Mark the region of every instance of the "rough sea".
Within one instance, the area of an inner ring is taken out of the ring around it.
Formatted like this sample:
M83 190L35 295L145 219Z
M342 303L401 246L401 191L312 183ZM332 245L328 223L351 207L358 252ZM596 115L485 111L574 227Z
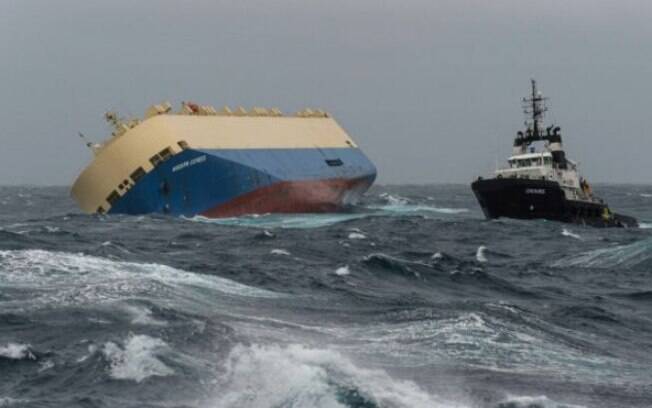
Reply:
M468 185L374 186L357 208L348 213L313 215L260 215L218 220L156 216L91 216L81 214L64 187L0 187L0 407L252 407L256 408L325 407L467 407L471 408L572 407L652 407L652 186L599 185L595 190L617 211L640 218L641 229L601 229L543 221L485 220Z

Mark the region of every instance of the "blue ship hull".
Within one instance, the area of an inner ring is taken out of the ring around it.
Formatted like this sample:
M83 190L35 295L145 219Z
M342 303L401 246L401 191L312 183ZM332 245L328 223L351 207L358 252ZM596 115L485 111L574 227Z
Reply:
M335 211L355 202L371 185L376 177L376 168L359 149L350 148L271 149L232 149L210 150L188 149L170 158L145 175L110 208L110 213L134 214L157 213L191 216L199 214L211 217L233 216L250 213Z

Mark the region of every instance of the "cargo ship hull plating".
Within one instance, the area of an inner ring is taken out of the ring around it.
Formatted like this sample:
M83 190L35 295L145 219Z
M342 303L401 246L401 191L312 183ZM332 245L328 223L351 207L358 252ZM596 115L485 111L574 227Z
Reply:
M109 213L135 214L156 213L191 216L226 217L246 214L320 212L338 211L358 201L359 197L370 187L376 176L375 167L358 148L354 148L314 149L279 149L185 150L161 164L141 179L112 206Z
M114 127L113 137L103 144L89 144L95 156L73 184L72 195L86 213L135 214L160 213L181 216L229 217L247 214L319 212L339 211L356 202L376 179L376 168L335 120L324 112L307 110L292 116L282 116L278 110L229 111L217 112L211 107L202 107L185 103L180 113L171 113L169 105L156 105L149 109L145 119L125 121L117 119L117 115L110 113L105 117Z

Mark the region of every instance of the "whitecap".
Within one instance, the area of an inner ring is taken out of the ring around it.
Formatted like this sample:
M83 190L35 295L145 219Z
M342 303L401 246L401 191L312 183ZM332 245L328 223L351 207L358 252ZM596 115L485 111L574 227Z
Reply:
M455 401L446 401L427 392L411 381L393 378L384 370L360 368L344 355L334 350L308 348L302 345L290 345L286 347L253 345L249 346L237 345L231 352L225 364L224 373L219 379L212 405L225 408L240 407L260 408L287 406L320 408L333 407L343 407L342 393L355 393L356 400L366 402L365 406L412 407L459 407L464 406Z
M439 260L443 258L443 254L440 252L435 252L431 257L432 260Z
M55 365L55 363L54 362L50 360L46 360L46 361L41 362L39 366L38 372L42 372L50 369L54 367Z
M272 249L270 252L270 254L275 255L289 256L292 254L288 251L283 249Z
M640 196L646 198L651 198L652 196L652 194L648 193L641 193Z
M563 236L570 237L576 239L581 239L581 236L578 234L574 233L569 230L564 228L561 233Z
M364 233L356 232L352 232L348 234L348 239L353 240L359 240L366 239L366 235L362 234Z
M272 229L276 228L287 229L308 229L319 228L351 220L366 218L372 214L358 213L332 213L330 214L267 214L255 217L250 215L226 218L209 218L201 216L195 216L190 218L182 217L184 219L189 221L220 225L256 228Z
M97 352L97 346L93 344L92 344L88 346L88 354L82 356L76 360L78 364L85 361Z
M24 404L28 402L30 400L22 399L17 399L9 397L0 397L0 407L10 407L19 404Z
M30 360L36 360L35 355L31 352L29 344L15 343L9 343L3 346L0 345L0 358L5 358L15 360L29 359Z
M387 203L394 206L400 206L405 205L409 203L409 201L407 198L399 196L400 195L394 195L387 193L382 193L378 196L386 200Z
M160 339L151 337L146 335L130 335L125 341L122 347L112 342L106 342L102 351L110 365L110 376L115 379L126 380L132 380L139 383L148 377L157 376L168 376L174 374L174 371L163 363L158 357L168 350L167 344Z
M34 290L34 298L30 300L30 305L61 303L62 304L95 303L142 297L154 298L158 295L166 299L170 296L170 290L183 290L189 288L199 288L234 296L276 298L284 295L278 293L245 285L228 279L206 274L201 274L189 272L164 265L114 261L104 258L80 254L39 250L9 250L0 252L0 269L4 271L0 276L0 288L9 287Z
M646 223L642 222L640 223L639 224L639 228L644 229L652 229L652 223Z
M488 261L485 255L486 249L487 249L486 246L482 245L480 246L479 246L476 252L476 259L479 263L480 262L484 263Z
M335 271L335 274L339 276L343 276L351 274L350 273L350 269L348 265L345 265L345 266L337 268Z
M498 404L498 408L531 408L535 407L539 408L584 408L586 406L555 402L544 395L538 396L514 396L508 395L506 399L502 401Z
M652 239L648 239L635 242L630 244L613 246L604 248L600 248L564 258L551 263L553 267L588 267L609 268L619 266L631 267L652 259Z
M140 307L132 305L126 305L124 307L127 313L132 316L131 323L137 325L164 326L168 324L164 321L159 320L153 317L151 309L144 307Z

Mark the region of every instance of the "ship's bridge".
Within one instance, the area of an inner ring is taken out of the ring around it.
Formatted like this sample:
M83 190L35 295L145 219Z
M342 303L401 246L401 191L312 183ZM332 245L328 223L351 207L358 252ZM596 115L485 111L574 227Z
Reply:
M508 167L496 170L496 177L515 178L544 179L552 179L554 175L553 162L553 157L549 151L516 155L508 157Z
M520 168L539 167L545 167L552 168L552 154L549 152L541 152L539 153L532 153L520 155L511 156L508 160L509 168L512 169Z

